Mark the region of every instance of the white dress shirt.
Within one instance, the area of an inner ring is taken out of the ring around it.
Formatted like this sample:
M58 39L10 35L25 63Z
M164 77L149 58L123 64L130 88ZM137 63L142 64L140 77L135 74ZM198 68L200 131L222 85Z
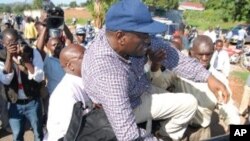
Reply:
M66 73L62 80L60 82L55 89L52 94L49 101L49 106L48 119L47 124L48 134L45 140L50 141L56 141L61 138L66 134L71 118L74 104L79 101L82 101L84 107L89 104L89 98L85 94L83 90L84 87L82 83L82 79L79 77Z
M210 67L212 67L216 70L221 72L227 77L229 76L230 70L230 61L229 57L228 52L224 50L220 50L218 53L217 49L213 54L213 55L210 62Z

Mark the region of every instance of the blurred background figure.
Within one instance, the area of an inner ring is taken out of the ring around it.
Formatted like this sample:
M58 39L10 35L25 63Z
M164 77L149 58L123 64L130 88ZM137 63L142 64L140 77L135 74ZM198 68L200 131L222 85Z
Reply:
M207 31L205 31L203 35L205 35L211 38L214 44L216 40L216 34L212 27L209 27Z
M33 43L36 39L38 34L35 26L34 19L33 21L32 17L27 17L27 20L25 24L24 31L24 37L29 44L33 44Z
M23 20L21 15L17 15L15 18L18 31L19 30L21 29L22 20Z
M219 39L221 39L222 31L219 25L217 25L215 29L216 36L216 40Z
M247 36L247 33L244 27L240 26L240 30L238 32L238 38L236 48L238 49L242 49L244 45L244 41L246 36Z
M93 26L92 27L91 22L92 21L88 20L86 26L85 24L86 36L86 41L89 43L92 39L93 41L93 39L95 36L95 30Z
M85 26L77 26L75 33L76 37L75 36L75 41L73 41L77 44L81 45L83 47L87 48L87 45L88 43L86 39L86 30Z
M72 20L71 24L74 25L76 25L77 21L77 18L73 17Z
M188 37L189 47L193 45L192 44L195 37L196 38L198 36L198 32L196 28L197 27L192 27L188 34L188 35L187 39Z

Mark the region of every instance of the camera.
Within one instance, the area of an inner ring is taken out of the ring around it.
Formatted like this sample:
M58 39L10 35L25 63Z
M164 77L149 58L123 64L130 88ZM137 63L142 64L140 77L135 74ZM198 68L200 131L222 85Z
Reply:
M53 6L55 5L51 2L44 1L43 4L43 8L46 12L48 15L47 22L46 20L48 29L63 29L64 23L64 11L59 7Z

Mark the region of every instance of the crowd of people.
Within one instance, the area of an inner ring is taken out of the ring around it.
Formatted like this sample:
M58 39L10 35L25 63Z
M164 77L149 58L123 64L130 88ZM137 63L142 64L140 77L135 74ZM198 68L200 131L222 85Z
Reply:
M47 25L48 12L44 11L38 20L34 20L30 17L25 18L24 28L21 35L19 27L13 26L5 26L2 32L2 47L0 51L0 66L1 100L1 116L8 115L5 119L5 128L10 126L14 141L23 141L26 119L30 122L34 135L35 141L54 141L61 140L73 134L69 128L73 119L75 103L81 102L83 109L81 115L86 117L93 109L103 109L106 116L99 117L109 121L108 125L112 130L110 136L114 135L116 140L122 141L143 140L147 141L168 140L179 140L186 139L196 141L207 139L211 137L210 131L211 119L213 111L218 108L223 114L227 127L231 124L242 124L230 89L228 79L230 68L227 52L223 51L224 41L213 35L210 30L202 35L195 34L191 44L185 45L186 40L191 40L184 37L184 27L169 43L154 35L166 31L166 25L153 20L147 7L139 0L122 0L111 6L107 12L105 20L105 26L96 33L90 22L85 25L76 25L75 34L71 32L65 23L62 30L50 29ZM152 120L160 123L160 128L153 132L148 125L146 128L137 125L143 123L152 124ZM194 138L189 134L190 129L205 130L206 134ZM91 121L80 122L79 129ZM105 128L100 128L98 132L106 132ZM95 120L91 124L95 125Z

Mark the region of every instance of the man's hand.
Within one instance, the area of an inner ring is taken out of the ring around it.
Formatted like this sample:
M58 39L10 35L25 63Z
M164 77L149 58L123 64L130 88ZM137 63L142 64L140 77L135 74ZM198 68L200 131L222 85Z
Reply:
M208 78L208 81L207 81L209 89L214 93L220 103L221 102L227 103L229 98L229 93L224 84L222 83L218 80L211 74L210 75ZM218 94L220 93L223 95Z
M161 66L161 62L165 59L166 54L164 50L162 49L158 50L155 52L154 52L150 49L148 49L147 53L149 57L149 58L151 61L152 62L151 67L151 71L156 72L154 71L158 71L158 68L159 70Z
M165 58L165 54L166 56L165 50L161 49L154 52L150 49L149 48L147 52L149 57L149 59L153 62L151 63L161 64L161 63Z
M10 44L6 47L7 51L7 55L9 55L11 57L16 55L17 53L17 44Z

